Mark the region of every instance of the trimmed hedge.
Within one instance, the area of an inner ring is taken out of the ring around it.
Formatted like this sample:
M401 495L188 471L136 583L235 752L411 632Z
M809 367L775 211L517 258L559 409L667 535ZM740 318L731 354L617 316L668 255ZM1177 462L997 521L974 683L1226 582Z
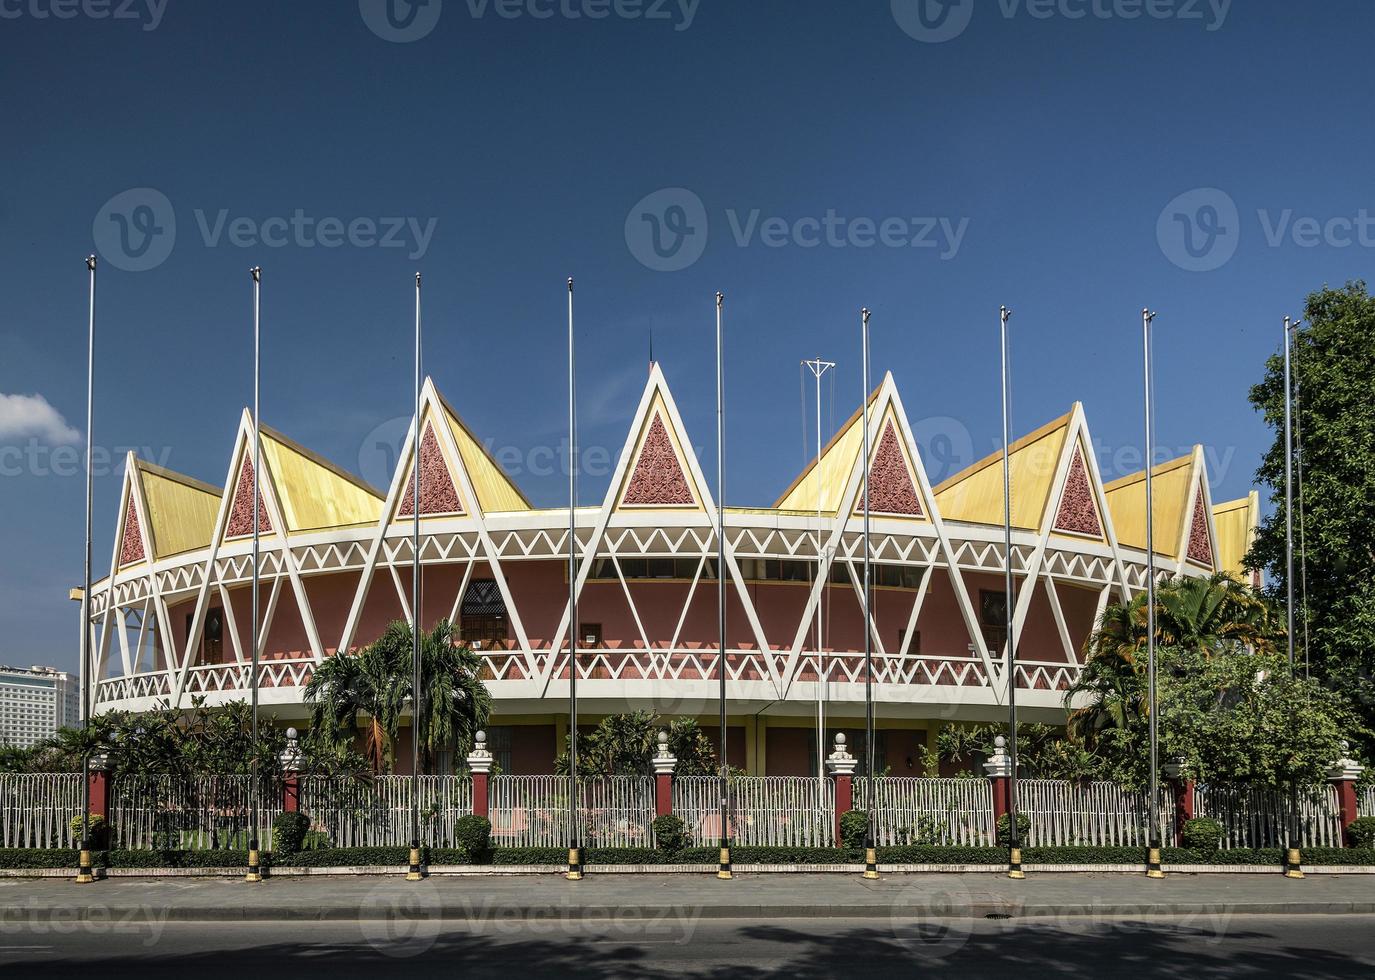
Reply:
M94 851L93 862L97 868L132 869L190 868L213 869L243 869L247 863L246 850L186 851ZM261 855L265 867L405 867L410 853L407 847L364 847L306 850L287 856ZM1007 861L1007 850L996 847L918 845L878 849L880 864L981 865L999 866ZM863 863L861 849L784 847L732 847L732 862L741 865L834 865ZM1145 865L1145 849L1130 847L1035 847L1022 850L1025 865ZM716 847L698 847L670 853L650 848L585 848L585 865L633 864L644 865L688 864L714 866L719 855ZM1284 853L1282 848L1222 850L1205 854L1183 848L1162 848L1162 861L1167 865L1240 865L1282 868ZM0 849L0 869L30 870L59 868L76 870L78 854L74 849L31 849ZM495 866L564 865L568 857L565 848L493 848L488 863ZM1375 866L1375 849L1307 848L1301 852L1304 866ZM423 861L430 866L471 864L468 854L461 849L424 849Z

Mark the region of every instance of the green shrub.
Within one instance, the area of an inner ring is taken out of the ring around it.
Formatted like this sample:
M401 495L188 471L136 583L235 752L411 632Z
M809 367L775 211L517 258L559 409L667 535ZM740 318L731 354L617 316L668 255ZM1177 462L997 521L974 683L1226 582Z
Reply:
M1011 847L1011 826L1009 814L1004 814L998 818L996 825L996 842L1000 847ZM1031 827L1031 821L1029 816L1022 812L1017 813L1018 845L1026 848ZM1024 861L1028 859L1024 855Z
M1353 848L1366 849L1375 847L1375 816L1362 816L1353 821L1348 829L1348 837Z
M327 831L311 830L305 833L302 839L301 850L320 850L332 848L333 843Z
M106 850L110 846L112 829L103 815L92 813L88 815L88 825L89 841L92 850ZM82 845L82 817L78 814L71 819L70 824L71 835L78 848Z
M455 826L455 839L456 849L467 857L463 863L483 863L488 860L491 847L491 824L488 818L472 814L468 814L459 818Z
M673 814L667 814L656 817L652 823L652 832L657 848L662 852L672 854L681 851L687 847L689 840L685 824L681 817Z
M280 857L289 856L298 852L302 849L305 836L310 827L311 820L307 815L297 812L283 812L275 818L272 825L272 852Z
M868 811L852 809L841 815L840 822L840 831L841 841L844 846L850 848L861 848L865 846L868 829Z
M1181 836L1183 846L1203 856L1210 856L1220 849L1224 831L1222 825L1215 819L1204 817L1197 817L1188 820L1184 823Z

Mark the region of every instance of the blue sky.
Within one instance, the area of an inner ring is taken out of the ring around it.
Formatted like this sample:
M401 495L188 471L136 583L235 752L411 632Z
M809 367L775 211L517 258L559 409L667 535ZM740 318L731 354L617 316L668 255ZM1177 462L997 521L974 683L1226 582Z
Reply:
M458 0L205 4L158 0L3 0L0 21L4 176L0 204L0 662L75 664L76 618L65 591L80 580L82 491L77 443L84 425L85 254L100 253L96 443L104 453L138 446L154 460L219 485L251 377L250 265L264 267L264 421L376 482L385 443L410 404L412 273L424 271L427 369L478 435L503 454L536 504L559 503L566 477L544 461L564 433L563 279L577 277L584 444L619 449L644 377L650 338L709 471L714 450L713 293L727 293L727 502L768 505L806 461L798 360L818 354L838 363L827 419L838 424L860 401L859 308L872 308L874 373L892 370L937 479L995 448L998 432L997 306L1014 307L1015 430L1027 431L1083 400L1107 479L1140 466L1140 308L1155 307L1159 443L1169 451L1205 444L1218 501L1246 493L1268 435L1245 396L1308 290L1367 276L1373 254L1371 83L1365 56L1375 14L1368 1L996 0L867 2L811 0ZM107 569L120 479L109 471L96 482L97 569ZM606 478L585 480L585 500L600 500Z

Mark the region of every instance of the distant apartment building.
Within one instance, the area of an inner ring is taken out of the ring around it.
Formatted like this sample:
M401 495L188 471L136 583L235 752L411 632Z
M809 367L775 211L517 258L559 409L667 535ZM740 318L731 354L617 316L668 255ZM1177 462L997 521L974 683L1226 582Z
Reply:
M78 681L74 675L49 667L36 665L26 668L0 665L0 746L30 747L50 736L59 728L80 723Z

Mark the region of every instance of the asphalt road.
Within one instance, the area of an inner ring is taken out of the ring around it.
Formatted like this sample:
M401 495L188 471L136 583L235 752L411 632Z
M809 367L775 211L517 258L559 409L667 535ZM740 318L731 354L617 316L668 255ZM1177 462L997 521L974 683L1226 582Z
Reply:
M1217 914L1176 917L1024 919L1011 920L935 918L876 922L836 918L741 921L666 917L589 921L494 920L450 925L431 920L214 923L137 921L6 924L0 938L0 977L67 976L259 980L268 977L498 977L509 980L548 976L668 977L809 977L952 975L1020 980L1041 976L1102 978L1183 977L1375 977L1375 915L1270 916Z

